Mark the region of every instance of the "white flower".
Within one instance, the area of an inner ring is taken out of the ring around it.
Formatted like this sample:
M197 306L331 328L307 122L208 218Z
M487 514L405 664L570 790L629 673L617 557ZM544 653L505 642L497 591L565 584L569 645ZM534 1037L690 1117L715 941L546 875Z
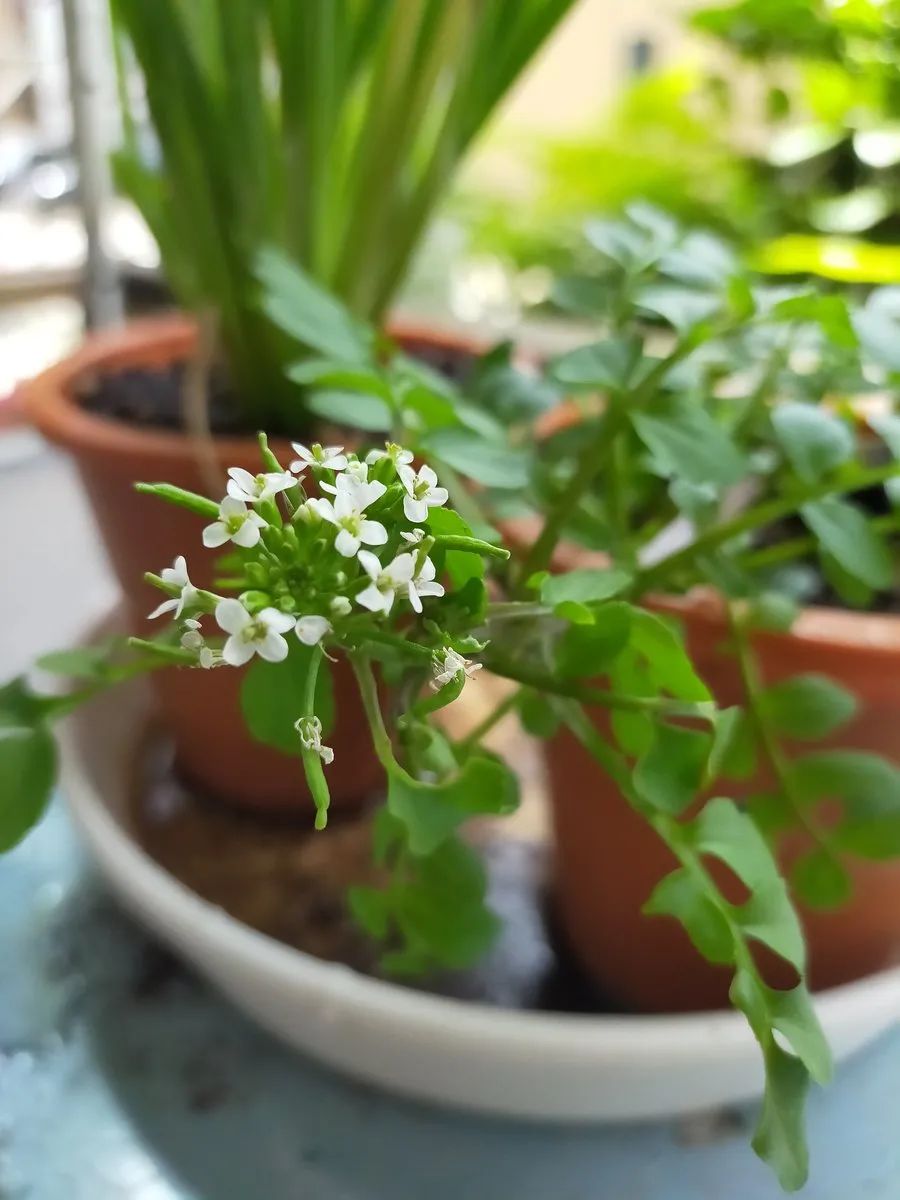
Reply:
M398 467L398 474L408 494L404 498L404 512L408 520L414 523L427 521L429 507L439 507L445 504L449 494L446 488L437 486L437 477L432 468L424 464L417 473L408 464Z
M321 740L322 732L322 724L317 716L299 718L294 725L304 749L315 751L327 766L335 759L333 749L322 744Z
M422 612L421 597L433 596L440 597L446 593L442 584L434 582L436 570L431 558L426 557L421 568L414 576L408 585L408 596L413 609L418 613Z
M215 618L221 628L230 635L226 641L222 652L223 660L233 666L240 666L249 661L255 653L268 662L279 662L285 659L288 653L288 644L282 635L294 626L296 618L271 607L253 615L235 597L220 600L215 611Z
M191 651L197 655L199 665L206 670L220 664L222 659L220 654L207 645L200 630L202 625L198 619L187 619L185 623L185 631L182 635L180 642L183 649Z
M450 647L446 647L433 656L432 666L434 677L431 683L433 690L437 691L458 677L461 672L468 678L472 677L477 671L481 669L483 664L471 662Z
M359 550L358 561L373 582L357 596L357 603L373 612L389 613L397 591L408 586L413 579L415 560L411 553L405 552L398 555L390 564L382 565L376 556L369 551Z
M216 548L230 541L244 548L251 548L257 544L260 538L260 531L267 524L258 513L248 509L245 501L228 496L220 503L218 520L204 528L202 535L203 543L207 548Z
M387 540L387 531L381 523L363 518L365 509L385 492L385 486L377 482L361 483L350 480L346 486L338 489L333 502L322 497L316 501L316 510L321 518L336 526L339 531L335 540L335 547L342 556L350 558L356 555L361 545L384 545Z
M294 513L293 520L309 525L316 523L321 519L316 507L318 501L314 498L308 499L299 505Z
M404 540L413 545L421 543L424 539L426 535L425 531L420 528L416 528L409 532L405 531L401 532L401 536Z
M300 641L307 646L312 646L318 644L322 638L332 631L331 623L324 617L320 615L307 615L299 618L295 625L295 632Z
M366 484L368 480L368 465L355 459L348 462L346 469L343 473L337 476L336 485L323 482L319 485L322 491L334 494L345 488L352 488L354 484Z
M163 602L149 614L148 619L153 619L171 611L176 619L180 617L186 605L195 603L198 596L197 590L191 582L189 578L184 556L178 556L174 561L173 566L162 570L161 577L164 583L180 588L180 594L176 597L171 597Z
M383 459L389 459L395 468L413 463L414 453L395 443L387 441L384 450L374 449L369 452L366 457L366 461L370 466Z
M348 464L348 458L343 452L343 446L330 446L324 447L318 443L314 443L311 448L299 443L292 443L292 447L299 458L290 464L291 471L300 473L309 467L339 471L344 470Z
M227 492L230 497L249 503L255 503L271 499L278 493L296 485L297 481L290 472L270 472L253 475L243 468L231 468L228 470L229 480L227 486Z
M330 606L332 613L337 617L347 616L352 610L352 606L350 601L347 597L341 596L337 596L332 599Z

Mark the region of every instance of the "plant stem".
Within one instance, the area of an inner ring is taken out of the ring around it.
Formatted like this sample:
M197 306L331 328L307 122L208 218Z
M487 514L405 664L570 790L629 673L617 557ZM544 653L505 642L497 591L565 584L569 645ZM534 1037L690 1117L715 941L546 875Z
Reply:
M505 716L515 708L524 689L520 686L515 688L480 722L462 739L456 743L456 749L468 752L476 747L483 737Z
M563 681L510 660L491 657L485 656L484 665L493 673L521 684L552 695L577 700L585 704L621 711L655 714L660 717L687 718L710 720L714 713L714 706L703 703L695 704L656 697L643 697L622 695L576 682Z
M301 752L305 774L316 808L315 829L320 830L326 827L330 800L330 794L325 776L321 757L316 749L303 746ZM316 687L319 669L324 653L321 646L313 646L304 686L304 717L312 720L316 717L315 708Z
M380 706L376 684L369 659L358 653L350 653L349 659L355 674L364 708L369 724L374 748L381 763L389 773L395 772L398 768L391 741L386 728Z
M798 511L802 506L828 496L845 494L881 484L900 474L900 463L894 462L885 466L860 472L847 482L821 481L801 489L789 497L773 499L704 532L692 543L669 555L639 574L635 581L635 592L639 595L660 586L681 570L692 565L695 560L739 536L773 523Z
M772 771L781 794L797 822L813 840L833 858L837 860L826 833L812 817L794 788L790 763L766 714L762 699L764 686L746 627L735 605L729 601L727 608L728 619L745 695L747 712L757 735L760 745Z

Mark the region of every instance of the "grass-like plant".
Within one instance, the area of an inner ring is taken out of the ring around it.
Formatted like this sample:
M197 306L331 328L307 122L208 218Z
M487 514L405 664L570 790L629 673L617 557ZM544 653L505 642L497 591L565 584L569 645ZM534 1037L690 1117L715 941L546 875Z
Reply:
M275 0L111 0L121 77L125 138L116 160L118 184L137 204L159 244L166 274L179 302L192 311L213 311L227 362L250 425L284 426L285 391L297 393L282 374L284 342L257 309L254 264L260 246L276 246L360 317L378 324L397 291L430 217L463 157L505 93L575 0ZM140 147L139 124L127 84L134 60L142 72L150 118L158 140L158 158L152 162Z

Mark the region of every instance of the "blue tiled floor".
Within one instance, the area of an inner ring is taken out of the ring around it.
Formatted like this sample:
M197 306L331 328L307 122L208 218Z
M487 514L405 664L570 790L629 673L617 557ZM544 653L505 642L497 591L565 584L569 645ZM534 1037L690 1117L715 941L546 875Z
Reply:
M774 1200L780 1192L747 1147L748 1116L731 1123L730 1131L696 1145L683 1128L668 1125L565 1129L473 1119L403 1102L335 1076L288 1051L256 1029L155 947L117 910L84 863L64 814L56 809L47 824L0 867L0 1193L3 1200ZM827 1092L814 1095L811 1107L812 1178L803 1196L810 1200L900 1200L900 1031L850 1064Z

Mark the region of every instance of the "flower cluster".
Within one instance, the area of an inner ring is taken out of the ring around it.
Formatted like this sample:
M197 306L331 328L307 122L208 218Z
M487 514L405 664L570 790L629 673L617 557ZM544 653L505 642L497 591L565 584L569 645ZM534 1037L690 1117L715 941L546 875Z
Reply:
M424 602L446 594L430 554L437 540L428 528L429 512L447 504L448 494L429 465L414 466L412 452L391 442L361 458L339 446L292 444L296 456L288 470L281 469L262 438L264 470L255 475L241 467L228 470L227 494L216 504L193 496L191 506L212 518L202 531L203 546L228 551L222 562L233 596L204 591L191 581L183 555L152 581L169 594L150 616L170 615L183 622L180 646L200 667L243 666L255 656L275 664L288 658L291 633L308 648L358 632L366 622L423 611ZM320 743L321 726L307 715L296 726L303 746L330 762L330 751ZM434 674L447 680L470 665L448 648ZM200 622L204 614L212 615L223 637L208 645Z

